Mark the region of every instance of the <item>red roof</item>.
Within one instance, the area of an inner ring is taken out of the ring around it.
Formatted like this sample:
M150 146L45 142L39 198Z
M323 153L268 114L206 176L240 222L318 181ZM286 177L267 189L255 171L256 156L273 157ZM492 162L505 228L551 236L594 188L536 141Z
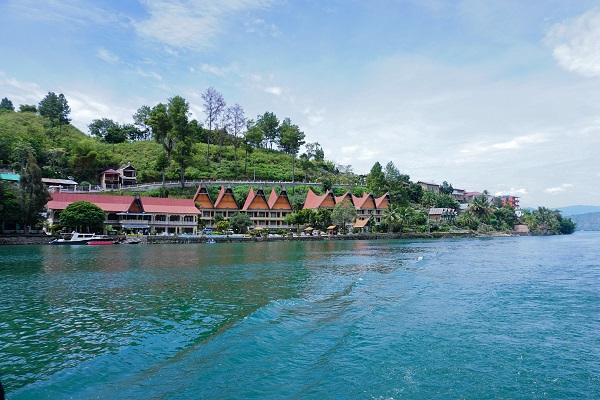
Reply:
M88 194L57 193L52 193L52 199L48 203L47 208L54 210L62 210L72 203L79 201L87 201L96 205L106 212L126 212L135 200L135 196L121 196ZM184 214L200 214L200 211L196 208L192 199L179 199L165 198L141 197L140 200L145 212L156 214L157 213Z

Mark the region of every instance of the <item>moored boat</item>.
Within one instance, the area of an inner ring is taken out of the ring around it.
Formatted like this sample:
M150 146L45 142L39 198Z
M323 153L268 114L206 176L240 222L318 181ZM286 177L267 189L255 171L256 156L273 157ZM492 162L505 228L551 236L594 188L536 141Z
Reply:
M105 241L107 240L113 243L113 241L105 235L100 235L85 233L72 232L71 234L67 234L60 238L52 240L49 244L54 245L85 245L92 240L97 241Z

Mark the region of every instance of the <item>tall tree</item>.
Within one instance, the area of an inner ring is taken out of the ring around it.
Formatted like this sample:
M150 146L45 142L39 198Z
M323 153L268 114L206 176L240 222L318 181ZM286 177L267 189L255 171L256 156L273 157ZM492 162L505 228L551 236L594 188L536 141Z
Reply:
M239 146L239 138L243 134L246 127L246 118L242 106L237 103L232 107L228 108L227 112L230 125L230 130L233 135L234 139L233 143L234 147L234 159L237 172L237 150Z
M276 142L280 134L279 129L279 121L273 112L266 112L262 116L257 117L257 124L260 128L263 134L264 139L268 143L271 150L274 142Z
M21 220L26 234L28 234L31 227L41 220L41 214L44 210L45 206L50 198L50 195L42 182L41 170L37 164L34 156L31 151L27 151L22 163L19 188L19 202L21 209Z
M147 140L151 138L151 129L149 123L150 118L152 109L146 105L142 105L136 112L133 116L134 125L136 126L139 132L139 136L138 140Z
M167 113L167 106L162 103L158 103L151 111L148 123L151 129L154 140L162 145L163 150L166 154L166 162L161 162L162 172L162 182L164 186L166 171L171 162L171 154L174 147L174 143L173 138L169 135L172 125Z
M210 138L213 127L217 122L224 111L226 106L224 99L221 93L220 93L212 87L210 87L201 95L204 102L203 106L206 117L206 121L209 131L207 135L207 147L206 164L209 165L210 149Z
M305 144L306 154L309 160L313 159L318 162L320 162L324 160L324 152L321 146L318 142L315 142L311 143L307 143Z
M183 189L185 185L185 170L192 157L192 147L195 133L190 124L189 119L190 114L189 109L189 103L179 95L169 99L168 110L168 117L171 123L171 128L168 135L175 144L174 151L174 160L179 164L180 170L180 182Z
M366 179L367 187L375 196L381 196L384 192L386 188L386 183L384 174L380 163L376 162L371 169L369 174Z
M16 111L15 110L13 103L9 99L5 97L0 102L0 110Z
M60 129L63 124L67 124L71 121L68 117L71 111L71 110L65 97L62 93L57 95L53 92L49 92L45 98L41 100L38 106L38 111L40 115L48 118L54 127L57 123Z
M305 136L304 132L300 131L299 127L291 122L290 118L285 118L279 129L280 133L279 144L280 149L291 155L292 167L292 182L294 182L295 172L295 162L296 156L300 148L305 142L304 140Z

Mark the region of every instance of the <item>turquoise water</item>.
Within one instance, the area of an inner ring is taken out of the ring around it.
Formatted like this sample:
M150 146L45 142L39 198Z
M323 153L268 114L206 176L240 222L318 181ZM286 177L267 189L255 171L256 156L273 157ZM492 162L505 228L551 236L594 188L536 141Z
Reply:
M177 245L0 247L0 378L10 399L186 399L190 398L401 399L461 398L548 399L600 398L600 233L579 232L570 236L418 241L345 241Z

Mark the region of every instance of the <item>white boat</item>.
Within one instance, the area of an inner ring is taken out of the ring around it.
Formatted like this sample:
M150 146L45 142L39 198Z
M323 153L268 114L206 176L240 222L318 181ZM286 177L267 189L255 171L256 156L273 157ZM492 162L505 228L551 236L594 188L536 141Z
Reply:
M60 238L52 240L49 244L54 245L85 245L92 240L97 241L111 241L112 239L105 235L100 235L85 233L72 232L71 234L67 234Z

